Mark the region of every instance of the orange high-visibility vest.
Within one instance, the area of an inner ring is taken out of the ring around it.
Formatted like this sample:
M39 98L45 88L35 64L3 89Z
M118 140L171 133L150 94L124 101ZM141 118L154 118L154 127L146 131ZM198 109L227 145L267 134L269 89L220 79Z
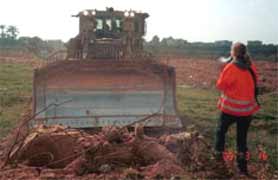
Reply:
M218 108L223 112L231 115L238 116L248 116L253 114L259 110L259 107L255 99L255 94L254 87L255 89L254 81L250 72L246 69L242 69L238 67L233 63L228 63L224 68L220 75L219 79L217 80L216 87L223 93L219 99L218 104ZM258 80L257 72L255 67L252 63L251 67L256 76L256 80Z

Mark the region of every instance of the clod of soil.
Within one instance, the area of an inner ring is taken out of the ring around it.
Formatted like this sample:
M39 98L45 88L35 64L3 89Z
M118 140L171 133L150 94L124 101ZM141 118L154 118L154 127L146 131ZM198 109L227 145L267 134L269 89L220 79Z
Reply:
M20 146L15 147L11 155L9 164L21 164L35 172L34 177L53 178L60 178L67 175L85 177L94 175L98 178L104 174L110 174L112 178L116 176L131 177L138 177L151 178L159 176L169 178L173 175L181 175L186 173L176 159L176 155L169 150L155 138L150 138L144 135L143 127L139 125L135 129L136 133L128 132L126 128L108 127L103 128L101 132L93 135L77 130L70 129L60 126L52 126L50 127L40 126L32 130L30 134L23 141Z

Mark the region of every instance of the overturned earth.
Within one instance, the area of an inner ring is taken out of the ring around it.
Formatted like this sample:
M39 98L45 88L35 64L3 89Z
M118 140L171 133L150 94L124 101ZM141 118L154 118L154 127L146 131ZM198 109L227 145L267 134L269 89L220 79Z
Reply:
M124 127L119 127L111 126L102 128L100 132L92 134L86 132L82 130L72 129L58 125L47 127L42 125L22 133L19 131L9 138L0 143L0 179L179 179L204 178L229 178L234 176L231 168L227 168L222 164L216 163L211 147L207 144L203 137L197 131L186 131L173 134L166 134L159 137L151 137L145 135L143 125L137 124L133 130L129 130Z

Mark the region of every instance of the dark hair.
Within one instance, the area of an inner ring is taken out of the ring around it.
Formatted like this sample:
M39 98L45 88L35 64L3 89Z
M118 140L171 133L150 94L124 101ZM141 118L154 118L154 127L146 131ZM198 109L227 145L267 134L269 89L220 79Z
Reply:
M233 44L231 48L233 52L236 59L240 61L242 61L247 64L251 64L250 56L248 55L248 51L246 45L242 44L244 43L237 42Z

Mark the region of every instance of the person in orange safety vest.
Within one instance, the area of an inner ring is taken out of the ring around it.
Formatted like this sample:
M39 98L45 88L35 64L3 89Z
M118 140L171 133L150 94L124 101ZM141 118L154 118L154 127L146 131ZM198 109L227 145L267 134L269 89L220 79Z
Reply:
M247 132L250 125L252 119L252 115L258 111L260 107L257 100L257 82L258 78L257 71L255 65L251 61L249 56L247 52L247 47L243 44L238 42L232 45L230 55L231 53L230 61L224 68L220 74L218 81L217 79L216 87L221 91L221 95L218 102L218 107L221 111L219 121L216 133L216 139L215 150L222 160L224 150L225 142L225 135L229 127L235 122L237 126L237 162L239 173L244 175L248 175L246 155L248 150L247 145Z

